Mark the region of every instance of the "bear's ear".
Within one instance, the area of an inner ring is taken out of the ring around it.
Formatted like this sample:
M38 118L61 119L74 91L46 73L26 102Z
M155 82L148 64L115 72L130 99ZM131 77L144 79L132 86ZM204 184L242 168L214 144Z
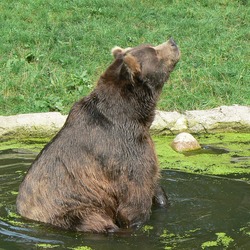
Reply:
M111 53L116 59L118 55L121 54L122 54L123 50L123 49L117 46L116 45L113 49L112 47Z
M141 73L141 69L140 64L137 59L137 58L130 54L126 54L128 55L125 55L124 60L123 58L124 62L124 63L131 78L132 79L135 77L133 76L139 75Z
M115 58L116 58L120 55L122 55L126 53L126 52L132 48L129 47L124 49L118 46L114 46L116 47L112 48L111 53L114 57Z

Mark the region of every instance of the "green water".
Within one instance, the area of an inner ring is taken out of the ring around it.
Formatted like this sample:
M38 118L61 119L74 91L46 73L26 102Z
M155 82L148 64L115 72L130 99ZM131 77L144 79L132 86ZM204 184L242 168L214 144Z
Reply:
M184 172L211 175L228 175L235 176L235 178L246 178L250 179L250 133L224 133L222 134L208 134L194 135L202 146L203 150L192 152L193 153L182 154L175 152L170 146L175 136L153 136L161 169L179 170ZM21 136L14 138L5 138L4 140L0 138L0 150L16 148L28 149L38 153L51 138L42 138L41 136L38 138L24 138Z
M18 191L18 187L31 163L47 139L26 139L14 144L10 141L2 142L0 154L0 249L70 249L85 250L94 249L99 250L155 249L250 249L250 208L249 153L250 149L248 135L238 134L236 138L231 135L201 136L197 139L204 145L203 151L188 155L179 154L170 149L169 145L173 137L154 137L161 167L167 169L162 171L162 178L161 183L168 195L171 203L170 208L166 210L153 208L150 220L139 230L116 235L90 234L78 233L55 229L49 226L22 219L16 213L15 201ZM210 167L214 170L222 167L225 171L211 171ZM19 149L10 149L14 146Z
M153 137L156 145L156 149L159 159L161 168L168 169L178 170L186 172L210 175L229 176L236 178L242 178L250 180L250 133L226 133L224 134L206 134L194 136L202 146L202 150L197 151L185 154L181 154L174 151L170 146L171 141L174 139L174 136L162 137Z

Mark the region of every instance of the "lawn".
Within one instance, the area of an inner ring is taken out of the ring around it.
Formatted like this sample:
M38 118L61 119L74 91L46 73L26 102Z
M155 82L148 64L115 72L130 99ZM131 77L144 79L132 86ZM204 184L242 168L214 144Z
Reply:
M178 110L205 109L216 107L220 105L250 105L250 34L249 30L250 16L250 10L248 1L215 0L187 1L170 0L166 1L160 0L73 0L69 1L51 0L2 0L0 4L0 28L1 32L0 41L0 115L7 115L21 113L55 111L67 113L74 102L90 92L95 85L100 75L112 61L110 53L111 48L116 45L124 47L135 46L142 43L159 44L172 36L180 46L182 53L182 58L164 89L157 108L170 111Z

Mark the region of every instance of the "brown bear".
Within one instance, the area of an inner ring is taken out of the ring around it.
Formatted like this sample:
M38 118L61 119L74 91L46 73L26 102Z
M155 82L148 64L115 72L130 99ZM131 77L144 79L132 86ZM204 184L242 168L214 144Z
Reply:
M87 96L74 104L63 127L53 139L44 148L36 158L20 186L17 201L17 212L26 218L54 225L61 228L87 232L113 232L129 228L137 228L149 218L153 201L164 206L168 202L165 194L159 185L159 169L154 147L149 131L150 126L154 118L156 104L163 86L180 57L180 52L175 42L172 39L156 47L149 45L143 45L133 48L124 49L116 47L112 50L114 61L101 76L94 90Z

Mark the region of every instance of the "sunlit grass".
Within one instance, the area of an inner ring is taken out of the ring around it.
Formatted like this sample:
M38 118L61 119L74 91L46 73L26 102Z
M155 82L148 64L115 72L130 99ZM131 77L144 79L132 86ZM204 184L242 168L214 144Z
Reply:
M182 50L182 58L164 89L158 108L170 111L174 110L203 109L232 104L250 105L249 42L249 29L250 17L248 1L215 0L211 1L168 1L158 0L154 1L116 0L79 0L65 1L33 0L13 1L0 1L0 33L0 114L8 114L49 111L59 111L67 113L74 102L91 91L100 75L112 60L110 53L111 48L116 45L124 47L133 46L143 43L160 44L172 35Z

